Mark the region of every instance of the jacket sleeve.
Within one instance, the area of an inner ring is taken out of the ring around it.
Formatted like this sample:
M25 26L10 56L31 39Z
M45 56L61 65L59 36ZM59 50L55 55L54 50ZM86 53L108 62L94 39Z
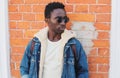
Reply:
M24 78L28 78L29 71L30 59L30 52L31 42L31 40L27 46L22 59L21 61L20 68L21 77Z
M88 64L86 55L84 50L83 49L83 48L79 41L78 41L76 46L77 50L77 73L76 71L77 78L89 78L88 69ZM79 44L78 45L78 43L79 43Z

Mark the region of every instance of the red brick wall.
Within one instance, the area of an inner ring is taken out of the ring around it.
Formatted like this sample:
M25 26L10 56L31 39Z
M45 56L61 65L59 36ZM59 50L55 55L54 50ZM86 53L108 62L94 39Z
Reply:
M45 25L43 13L45 5L49 2L54 1L59 1L63 2L66 6L66 10L71 20L72 21L87 22L91 22L94 24L95 30L96 31L98 32L97 38L96 39L92 39L93 44L92 48L87 56L88 56L89 70L90 74L90 78L108 78L109 70L109 47L110 41L109 43L110 37L109 38L110 34L111 15L111 0L9 0L9 26L10 36L11 60L10 59L11 65L11 74L12 78L20 78L20 74L19 69L20 62L24 52L25 46L26 46L28 42L38 30L44 27L45 27ZM68 29L72 29L71 28L72 23L70 21L69 24L67 26Z

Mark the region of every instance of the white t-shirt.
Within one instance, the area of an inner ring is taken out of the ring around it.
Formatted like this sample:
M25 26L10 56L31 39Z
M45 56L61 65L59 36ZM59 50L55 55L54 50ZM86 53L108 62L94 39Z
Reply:
M59 41L55 42L53 42L48 39L47 40L47 44L48 42L47 49L45 57L44 65L43 68L44 66L43 74L43 78L61 78L63 63L63 57L62 54L63 56L63 51L59 50L61 49L61 40L62 42L61 38Z

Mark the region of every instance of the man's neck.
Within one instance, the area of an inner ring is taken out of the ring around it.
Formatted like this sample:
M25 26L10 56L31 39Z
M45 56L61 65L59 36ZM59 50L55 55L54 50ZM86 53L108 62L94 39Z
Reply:
M51 31L48 31L48 38L49 40L54 42L60 40L61 38L61 34L57 34Z

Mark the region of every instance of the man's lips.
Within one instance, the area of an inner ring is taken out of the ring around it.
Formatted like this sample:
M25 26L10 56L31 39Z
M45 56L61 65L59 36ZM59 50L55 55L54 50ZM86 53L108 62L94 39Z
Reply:
M60 28L61 31L62 29L62 31L66 29L64 28Z
M60 29L61 30L65 30L65 26L61 26Z

